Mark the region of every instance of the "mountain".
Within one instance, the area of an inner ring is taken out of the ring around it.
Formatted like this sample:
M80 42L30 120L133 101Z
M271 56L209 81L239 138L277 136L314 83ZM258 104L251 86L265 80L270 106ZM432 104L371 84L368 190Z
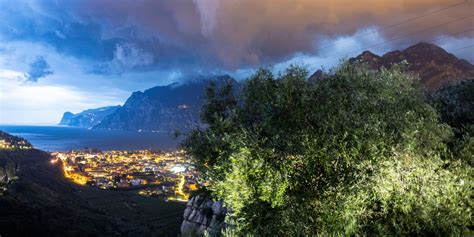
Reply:
M462 59L458 59L457 57L438 46L433 44L422 42L409 47L402 51L397 50L395 51L389 52L381 56L376 55L369 51L364 52L358 56L349 60L352 63L365 63L371 68L376 69L384 67L388 68L397 63L407 62L406 70L419 76L422 84L429 90L435 90L439 88L445 83L467 79L474 78L474 66L467 61Z
M69 112L64 113L59 125L64 125L78 127L83 127L90 128L100 123L103 119L105 117L111 114L122 106L116 106L103 107L95 109L89 109L76 114Z
M141 92L134 92L127 100L124 105L113 113L107 116L98 124L93 128L100 129L123 130L162 131L171 132L178 129L184 131L188 130L200 123L199 118L200 111L202 104L205 89L212 80L218 85L229 82L235 83L234 79L227 75L207 78L203 78L185 83L175 83L164 86L157 86Z
M200 123L199 118L200 109L203 102L203 94L210 81L215 81L221 83L235 81L228 75L206 78L202 78L186 83L175 83L170 85L153 87L143 92L135 92L130 96L122 107L116 107L114 111L100 120L99 116L94 117L94 123L86 123L92 119L88 116L90 109L75 115L66 112L61 123L73 126L92 126L96 129L149 131L165 131L170 132L178 129L185 131ZM422 84L429 90L435 90L445 83L474 77L474 66L465 60L459 59L438 46L427 43L419 43L401 51L397 50L379 56L367 51L356 57L348 60L352 63L363 63L374 69L389 68L394 64L406 62L406 70L419 76ZM316 80L324 77L324 73L319 70L311 76L309 80Z

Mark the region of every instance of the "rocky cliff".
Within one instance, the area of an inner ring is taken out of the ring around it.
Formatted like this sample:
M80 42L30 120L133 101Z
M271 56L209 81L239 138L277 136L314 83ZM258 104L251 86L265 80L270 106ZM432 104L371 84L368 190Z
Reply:
M181 233L185 236L192 236L201 235L207 231L210 236L217 236L225 226L225 217L227 213L227 209L223 205L222 201L214 202L206 195L199 195L190 199L188 202L183 216L184 220L181 226Z
M369 51L365 51L360 55L349 60L352 63L363 63L374 69L385 68L389 68L396 64L405 62L407 71L419 76L422 84L429 90L436 90L446 83L456 81L467 79L474 78L474 66L467 61L462 59L460 59L436 45L422 42L409 47L407 49L400 51L398 50L386 53L382 56L376 55ZM319 75L313 74L315 78Z
M122 106L109 106L107 107L103 107L95 109L89 109L76 114L69 112L64 113L59 125L90 128L98 124L107 116L111 114Z
M142 131L161 131L172 132L176 130L186 131L200 123L199 116L204 97L205 88L209 85L210 81L214 81L220 83L235 82L230 76L225 75L216 77L204 78L185 83L175 83L170 85L154 87L143 92L134 92L127 100L123 106L113 113L106 117L98 124L93 128L100 129L123 130Z

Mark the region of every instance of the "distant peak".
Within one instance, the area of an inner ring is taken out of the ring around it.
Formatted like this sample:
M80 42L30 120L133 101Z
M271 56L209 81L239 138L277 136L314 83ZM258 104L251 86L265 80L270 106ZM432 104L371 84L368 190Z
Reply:
M313 82L318 81L316 80L320 80L324 78L324 72L320 69L318 70L309 77L308 81Z
M409 47L431 47L440 48L440 47L434 44L426 42L420 42L416 44L415 44Z
M441 51L445 52L446 51L442 48L434 44L429 43L425 42L420 42L416 44L411 46L404 50L405 52L418 51Z
M420 42L411 46L402 51L397 50L385 53L382 57L378 56L369 51L365 51L357 57L349 59L349 63L360 62L367 64L369 68L373 69L386 68L391 68L394 64L407 63L405 70L406 70L419 76L421 82L430 90L434 90L447 81L455 81L470 78L474 75L474 66L467 61L458 58L437 45L425 42Z
M375 54L370 51L366 50L367 51L363 51L361 54L354 58L350 58L349 61L350 62L352 63L357 62L361 62L368 63L366 62L376 63L381 57Z
M363 51L361 55L362 56L373 56L373 57L377 56L377 55L368 50L364 51Z

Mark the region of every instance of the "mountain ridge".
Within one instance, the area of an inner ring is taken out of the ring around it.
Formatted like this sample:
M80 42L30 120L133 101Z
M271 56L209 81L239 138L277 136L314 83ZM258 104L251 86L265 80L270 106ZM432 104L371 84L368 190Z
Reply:
M172 132L176 130L186 131L200 124L199 116L204 97L204 91L211 81L218 82L215 84L221 84L229 82L236 83L234 79L228 75L222 75L220 76L214 76L184 83L174 83L163 86L156 86L148 89L142 92L141 91L133 92L121 108L118 109L113 113L105 117L100 123L92 128L96 129L149 131Z
M204 91L211 80L224 83L231 82L238 85L234 79L228 75L206 77L200 77L185 83L174 83L162 86L156 86L143 91L133 92L123 105L103 118L91 127L95 129L146 131L162 131L171 132L177 130L186 131L200 124L200 111L203 101ZM406 64L403 69L418 76L422 85L430 91L436 90L445 84L474 77L474 66L464 59L460 59L438 46L430 43L421 42L401 50L390 51L380 56L368 50L353 58L349 59L349 63L359 63L367 65L370 69L390 68L396 64ZM322 70L318 70L308 78L309 81L324 78L325 74ZM74 116L66 112L62 118Z
M388 52L380 56L375 54L370 51L365 51L356 57L349 59L349 63L362 63L368 65L370 69L390 68L394 65L406 62L406 71L416 74L419 77L420 81L428 90L433 91L448 83L471 78L474 78L474 66L466 60L457 58L455 55L434 44L421 42L414 45L410 46L403 50L396 50Z
M62 125L78 127L90 128L98 124L107 116L114 112L122 106L118 105L116 106L110 106L102 107L94 109L88 109L76 114L74 114L68 111L64 113L58 125Z

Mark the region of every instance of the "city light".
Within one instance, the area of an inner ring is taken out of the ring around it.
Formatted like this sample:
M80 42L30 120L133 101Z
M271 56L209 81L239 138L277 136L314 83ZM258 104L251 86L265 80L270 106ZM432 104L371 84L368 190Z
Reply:
M64 176L76 184L84 186L85 185L102 189L136 190L138 194L146 196L156 196L175 201L187 201L190 192L197 189L200 186L197 180L198 176L194 166L190 163L190 159L186 157L184 151L164 152L155 152L147 150L127 151L111 151L103 152L97 151L93 152L89 150L78 150L67 152L56 152L52 153L53 157L50 161L51 165L61 162Z
M174 173L180 173L185 171L187 169L184 167L180 166L176 166L172 168L171 167L171 171Z

